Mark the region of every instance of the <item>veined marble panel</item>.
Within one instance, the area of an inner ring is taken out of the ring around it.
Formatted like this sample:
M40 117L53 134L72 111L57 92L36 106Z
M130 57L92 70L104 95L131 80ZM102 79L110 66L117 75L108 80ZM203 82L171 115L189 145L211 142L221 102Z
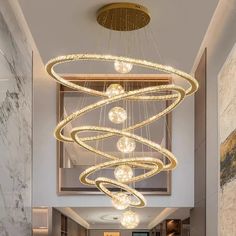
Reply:
M32 55L24 35L17 22L7 0L0 0L0 92L0 236L26 236L31 235L31 175L32 153Z
M236 235L236 167L236 43L227 59L219 75L218 81L219 107L219 128L220 150L220 182L221 188L220 188L219 211L220 235L223 236Z

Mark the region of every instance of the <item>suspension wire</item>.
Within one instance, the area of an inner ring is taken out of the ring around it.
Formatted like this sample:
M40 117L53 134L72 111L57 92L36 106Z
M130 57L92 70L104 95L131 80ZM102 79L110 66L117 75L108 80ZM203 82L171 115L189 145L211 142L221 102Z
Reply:
M122 44L124 52L124 56L129 57L132 53L132 48L139 48L135 52L140 54L140 59L144 59L144 49L140 46L142 41L142 37L140 37L140 33L144 33L147 40L150 33L152 39L155 47L154 49L161 61L164 61L158 49L157 43L154 39L153 31L148 32L144 26L144 30L136 30L133 34L129 34L129 31L125 32L120 31L119 34L120 42L123 42L121 38L123 37L124 43ZM123 107L125 107L127 112L129 115L126 121L122 124L123 130L126 126L126 128L132 124L132 118L135 122L134 111L134 101L126 99L118 103L123 102ZM141 102L138 102L139 116L140 121L143 115L146 120L149 116L149 109L147 101L142 101L142 113L141 110ZM107 110L107 104L100 109L99 120L99 126L101 125L105 126L106 122ZM143 131L143 127L140 128L141 136L145 133L147 138L151 138L150 124L144 127L145 132ZM129 91L134 89L135 82L131 83L125 80L123 84L125 91ZM112 38L113 38L111 30L109 30L108 37L108 51L111 51ZM103 138L99 145L99 140L96 140L96 149L101 145L101 149L104 150L104 141ZM139 83L140 88L144 88L147 84L152 85L150 81L146 82ZM126 29L128 29L128 15L126 11ZM156 102L151 101L153 109L156 109ZM164 119L165 125L168 133L168 124L166 119ZM114 15L112 15L111 25L113 29L115 25L112 25ZM106 88L106 83L104 80L103 87L104 92ZM144 156L144 147L142 143L142 156ZM129 154L129 157L134 156L134 152ZM94 163L97 164L97 154L95 154L96 158ZM82 98L82 103L83 103L86 98ZM86 86L89 82L85 81ZM137 23L137 18L135 18L135 22ZM117 49L117 47L112 47L113 49ZM134 133L134 129L130 132ZM135 189L135 183L133 183L134 187ZM168 138L171 137L167 134ZM122 81L119 79L119 83ZM151 148L151 154L153 151ZM123 152L122 154L123 158L124 156ZM134 169L134 175L135 173L135 167ZM150 149L150 147L147 148ZM144 171L145 174L145 168ZM115 27L116 29L116 24Z
M155 36L152 29L150 25L147 25L147 29L145 26L144 29L147 34L147 37L151 39L149 40L151 40L153 45L154 45L154 50L159 58L161 63L166 64L166 61L164 57L163 58L163 54L162 56L159 49L160 48L157 42L158 42L155 38Z

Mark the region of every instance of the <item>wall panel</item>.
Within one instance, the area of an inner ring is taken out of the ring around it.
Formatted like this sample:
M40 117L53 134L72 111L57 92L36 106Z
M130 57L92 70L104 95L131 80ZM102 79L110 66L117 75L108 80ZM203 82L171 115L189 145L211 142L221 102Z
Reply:
M206 49L205 49L195 73L195 77L198 81L200 86L199 89L195 95L195 120L194 141L194 177L194 207L191 211L190 221L191 227L191 236L199 236L197 235L206 236L206 63L207 53Z

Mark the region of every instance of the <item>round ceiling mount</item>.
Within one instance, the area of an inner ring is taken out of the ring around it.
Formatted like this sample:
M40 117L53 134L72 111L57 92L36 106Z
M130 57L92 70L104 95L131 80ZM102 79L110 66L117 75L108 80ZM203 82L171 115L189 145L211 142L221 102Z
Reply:
M100 217L101 220L106 221L112 222L117 221L119 221L121 217L120 214L115 214L111 213L111 214L104 215Z
M147 8L141 5L135 3L119 2L118 3L114 3L108 4L99 9L97 13L97 22L104 27L111 30L120 31L131 31L139 29L144 27L149 23L151 18Z

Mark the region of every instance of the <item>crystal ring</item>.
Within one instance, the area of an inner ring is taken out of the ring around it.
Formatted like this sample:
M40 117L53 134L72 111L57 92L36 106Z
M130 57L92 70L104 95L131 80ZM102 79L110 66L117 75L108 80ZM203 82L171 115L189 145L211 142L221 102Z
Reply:
M156 143L144 138L137 135L122 131L123 130L118 130L110 128L93 126L80 126L82 127L77 127L71 130L71 138L79 145L87 150L88 150L101 156L109 159L116 160L119 158L117 157L109 154L92 147L84 142L78 135L81 132L102 132L109 133L113 135L115 135L127 137L135 140L136 141L145 145L160 153L165 157L168 159L168 163L164 165L163 166L163 170L167 171L175 168L177 164L177 160L173 154L165 148Z
M109 190L105 185L111 185L128 192L126 193L132 195L135 199L132 198L132 201L130 197L130 201L129 206L132 207L142 208L143 207L147 204L146 203L144 196L136 190L131 188L125 184L123 184L117 181L102 177L98 177L95 181L95 183L98 189L104 193L111 198L116 198L116 195Z
M86 169L85 171L80 174L80 179L81 183L88 185L95 185L95 180L89 179L88 177L92 174L99 170L111 167L115 167L124 164L126 164L130 166L139 167L146 169L149 169L149 171L143 174L133 177L127 181L123 182L124 183L129 183L133 182L140 181L153 176L159 173L163 169L163 165L162 161L156 158L145 157L141 158L137 158L121 159L118 160L110 161L99 164Z
M65 79L55 72L54 67L57 65L67 63L74 61L109 61L113 62L116 61L120 61L155 70L165 72L165 73L177 75L177 76L185 81L190 85L185 90L186 95L191 95L197 91L199 85L196 79L192 76L180 70L173 68L173 67L160 64L138 59L124 57L118 56L98 54L72 54L70 55L66 55L57 57L50 60L46 65L46 69L49 75L53 78L58 82L70 88L87 93L98 96L107 97L106 93L89 88L84 87L76 84ZM155 98L151 95L150 99L162 99L167 100L166 95L162 96L158 96ZM175 99L176 95L174 94L170 96ZM143 99L141 97L135 99Z
M93 110L101 107L109 103L116 102L127 98L135 95L139 95L149 93L163 91L167 91L174 92L177 96L173 102L163 110L157 114L147 119L129 127L123 130L124 131L130 131L144 126L148 124L157 120L173 110L184 98L185 96L185 92L182 88L175 85L159 85L161 86L157 86L149 87L132 91L118 95L117 96L101 100L95 103L85 107L75 112L68 116L58 124L55 130L54 134L56 138L60 141L72 142L74 141L70 138L72 137L67 137L61 133L67 124L85 114ZM105 134L107 135L99 135L87 138L80 139L83 141L89 141L96 140L109 137L113 135L110 134Z

